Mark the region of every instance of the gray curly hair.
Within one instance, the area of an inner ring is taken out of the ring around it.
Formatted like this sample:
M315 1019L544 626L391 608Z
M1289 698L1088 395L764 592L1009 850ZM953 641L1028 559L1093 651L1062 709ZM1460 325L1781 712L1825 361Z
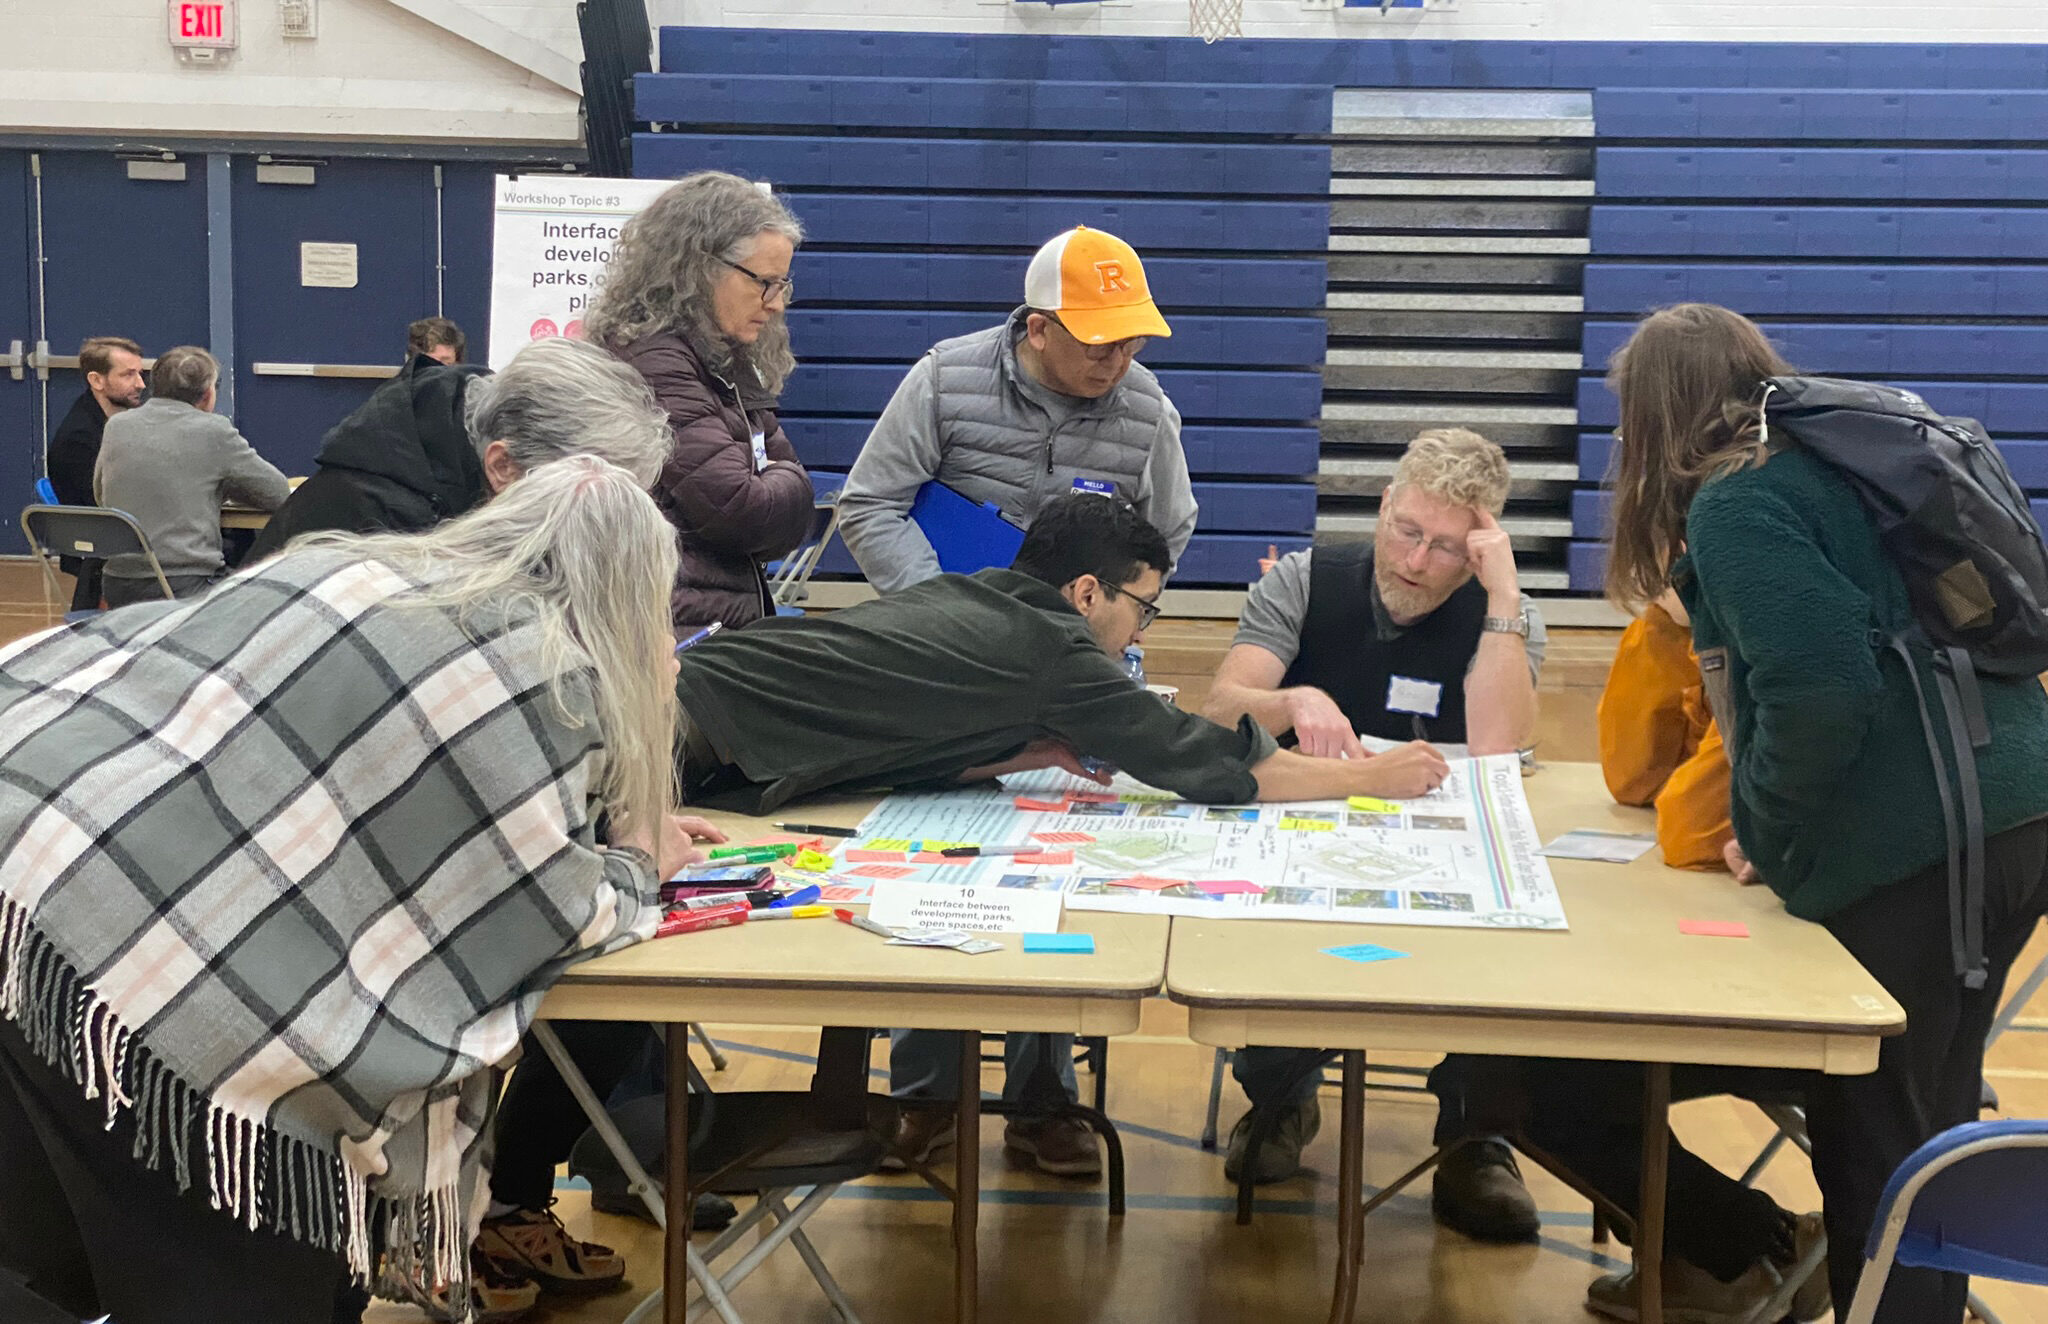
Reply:
M675 331L685 338L710 370L736 383L748 378L766 394L777 395L795 366L784 318L777 314L752 345L735 344L720 329L713 313L714 286L732 272L727 263L746 264L762 233L776 233L799 245L804 235L799 221L780 201L745 179L719 171L688 174L625 223L604 276L604 283L583 323L590 340L617 349L656 332Z

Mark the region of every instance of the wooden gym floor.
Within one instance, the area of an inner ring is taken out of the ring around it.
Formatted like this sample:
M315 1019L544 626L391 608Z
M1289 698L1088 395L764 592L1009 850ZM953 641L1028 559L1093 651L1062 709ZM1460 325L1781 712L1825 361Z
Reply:
M1231 1324L1321 1320L1327 1317L1334 1231L1331 1191L1336 1165L1334 1091L1324 1092L1329 1124L1308 1150L1304 1175L1262 1190L1253 1225L1237 1228L1219 1156L1199 1149L1212 1052L1187 1040L1183 1012L1160 997L1148 1002L1139 1034L1111 1041L1107 1108L1125 1139L1130 1212L1119 1222L1105 1216L1101 1185L1044 1176L1007 1160L995 1118L982 1131L981 1317L989 1324ZM1433 1227L1423 1181L1369 1221L1359 1324L1583 1324L1585 1284L1626 1262L1619 1246L1593 1247L1586 1203L1538 1170L1525 1169L1545 1218L1538 1245L1486 1247ZM846 1188L808 1226L822 1253L868 1324L919 1324L951 1318L949 1207L913 1176L878 1176ZM1557 631L1544 672L1541 758L1594 759L1593 710L1616 639L1612 631ZM617 1246L628 1256L630 1289L591 1300L545 1296L532 1324L617 1324L659 1276L659 1238L649 1224L590 1212L586 1193L564 1178L557 1206L574 1234ZM803 1088L816 1034L742 1025L712 1025L729 1067L710 1076L715 1089ZM2008 1116L2048 1116L2048 995L1993 1049L1987 1071ZM1182 706L1196 707L1231 635L1230 622L1164 620L1146 638L1149 679L1182 687ZM1368 1184L1390 1181L1427 1151L1435 1104L1429 1097L1374 1089L1368 1099ZM831 1324L835 1317L792 1252L776 1253L734 1296L742 1315L761 1324ZM1679 1106L1675 1123L1683 1140L1726 1170L1740 1171L1771 1133L1761 1114L1744 1103L1709 1099ZM42 627L41 587L24 564L0 562L0 642ZM2048 1324L2048 1290L1981 1283L1978 1291L2008 1324ZM1818 1207L1806 1162L1788 1149L1771 1164L1761 1183L1789 1209ZM370 1324L414 1324L416 1308L380 1302L369 1311ZM1226 1075L1220 1121L1225 1133L1245 1104ZM2018 970L2048 955L2048 939L2037 939ZM1373 1061L1427 1065L1431 1058L1388 1054ZM998 1068L984 1073L984 1089L1001 1088Z

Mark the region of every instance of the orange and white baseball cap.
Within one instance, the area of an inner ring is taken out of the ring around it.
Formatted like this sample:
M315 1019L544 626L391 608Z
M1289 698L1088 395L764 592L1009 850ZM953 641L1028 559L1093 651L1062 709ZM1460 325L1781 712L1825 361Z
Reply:
M1131 246L1108 232L1078 226L1055 237L1038 250L1026 271L1025 302L1032 309L1056 313L1067 330L1083 343L1102 344L1138 337L1170 337L1172 333L1153 302L1140 258Z

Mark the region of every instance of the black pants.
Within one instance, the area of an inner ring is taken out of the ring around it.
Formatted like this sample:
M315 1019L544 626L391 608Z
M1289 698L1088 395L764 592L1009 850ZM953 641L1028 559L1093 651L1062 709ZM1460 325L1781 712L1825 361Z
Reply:
M142 602L164 601L162 587L153 576L146 579L131 579L108 575L103 578L102 589L107 606L111 609ZM184 599L203 593L222 577L215 575L167 575L166 580L175 598Z
M1673 1098L1728 1093L1754 1098L1789 1097L1804 1102L1829 1241L1829 1276L1838 1316L1846 1313L1862 1267L1862 1250L1890 1175L1924 1140L1978 1115L1984 1044L2008 971L2048 906L2048 821L2035 821L1988 841L1983 933L1990 978L1982 991L1966 990L1951 968L1945 864L1888 886L1825 921L1826 926L1906 1010L1906 1032L1883 1041L1874 1074L1843 1076L1701 1067L1673 1070ZM1531 1059L1525 1063L1529 1137L1633 1215L1638 1197L1642 1071L1635 1065ZM1738 1276L1773 1238L1782 1215L1773 1202L1685 1151L1673 1141L1666 1213L1667 1249L1725 1280ZM1875 1317L1878 1324L1954 1324L1963 1317L1967 1281L1960 1275L1897 1267Z
M344 1259L276 1232L254 1231L210 1205L203 1183L181 1192L170 1174L146 1167L132 1158L133 1126L125 1112L111 1131L104 1128L104 1107L35 1056L12 1023L0 1018L0 1265L25 1281L31 1290L81 1320L108 1314L123 1324L220 1324L224 1321L263 1321L267 1324L351 1324L361 1318L369 1297L351 1284ZM194 1154L204 1156L203 1122L191 1139Z
M97 610L101 601L104 561L62 557L59 567L76 577L70 611Z
M548 1055L530 1037L501 1100L495 1121L491 1192L494 1200L526 1209L543 1209L552 1201L555 1172L590 1123ZM558 1020L547 1022L600 1101L640 1062L653 1033L648 1023Z

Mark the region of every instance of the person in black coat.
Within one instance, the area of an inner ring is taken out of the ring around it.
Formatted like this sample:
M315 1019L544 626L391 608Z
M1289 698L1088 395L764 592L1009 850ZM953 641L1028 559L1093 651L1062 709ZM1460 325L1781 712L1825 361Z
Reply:
M87 386L56 427L46 454L46 468L59 505L96 506L93 477L106 423L112 414L141 405L146 394L141 346L129 339L109 336L88 338L81 346L78 359ZM71 610L95 610L102 599L101 561L62 557L59 566L77 577Z

